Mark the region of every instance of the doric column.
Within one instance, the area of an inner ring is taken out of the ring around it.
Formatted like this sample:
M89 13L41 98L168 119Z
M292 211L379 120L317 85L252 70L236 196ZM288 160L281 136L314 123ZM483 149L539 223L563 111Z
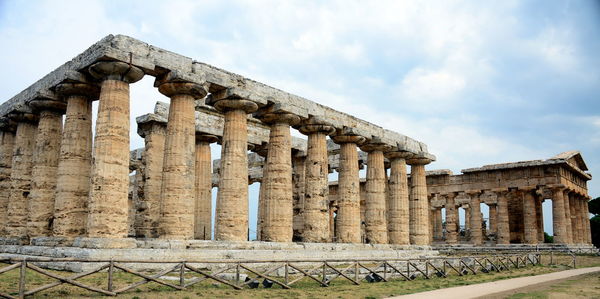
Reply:
M362 150L368 152L366 183L365 187L366 191L366 199L365 222L366 238L370 244L388 244L388 234L386 214L386 177L384 163L384 152L388 151L392 148L385 144L372 141L360 147Z
M8 118L4 118L0 120L0 237L6 236L5 227L7 219L7 213L11 184L11 172L13 152L15 140L15 130L16 128L14 122Z
M298 129L303 134L308 135L305 175L305 185L303 217L304 223L302 241L322 243L331 242L330 231L330 218L328 196L329 192L328 181L328 156L326 140L327 135L332 134L335 130L331 125L321 120L315 118L311 118Z
M446 201L445 205L446 211L446 244L457 244L458 210L455 204L455 200L456 194L454 193L447 193L446 196Z
M471 227L471 211L470 207L467 206L463 208L465 213L465 231L470 233Z
M195 99L200 99L206 96L207 90L204 86L194 83L180 81L170 77L171 73L164 80L156 82L159 92L171 99L167 124L163 163L160 219L159 220L159 237L167 239L194 239L195 187Z
M543 199L537 193L534 197L535 199L536 221L537 235L537 239L539 243L544 243L544 237L543 220L543 216L542 205Z
M390 160L391 165L389 183L389 192L387 208L388 231L389 244L410 245L409 232L409 193L407 177L406 160L406 153L400 152L389 152L385 154Z
M479 190L471 190L466 192L468 193L471 199L470 204L470 218L471 230L470 228L471 236L471 244L478 246L482 245L483 241L482 224L480 204L480 200L479 195L480 197L481 191Z
M497 232L497 215L498 217L497 208L497 204L490 204L489 206L488 204L489 210L489 230L488 234L496 234Z
M60 153L57 171L56 193L54 207L54 216L53 235L59 237L76 237L85 235L87 226L88 208L88 201L90 186L90 176L92 156L92 101L98 98L99 89L96 85L81 83L65 83L57 86L56 91L64 97L67 103L64 125L60 147Z
M210 143L217 142L218 138L212 135L196 134L195 161L195 194L194 239L207 240L211 240L212 236L212 164Z
M138 162L130 163L130 171L135 171L134 175L130 177L130 185L131 187L129 199L128 230L128 237L135 237L138 235L136 232L139 223L135 223L137 219L139 221L138 213L137 211L139 206L140 206L144 196L143 192L144 186L144 166L139 159Z
M442 216L442 212L441 208L436 208L434 212L435 217L434 228L435 234L434 236L435 240L439 241L443 239L443 235Z
M584 238L586 244L592 244L591 233L591 227L589 215L589 209L588 202L589 198L586 196L582 198L584 217L585 238L585 240Z
M359 166L357 146L365 141L365 137L354 135L337 135L332 138L334 142L340 144L340 156L338 192L339 192L338 207L336 222L336 235L339 243L361 243L361 238L360 197Z
M258 107L256 103L242 99L222 99L213 104L216 108L224 113L224 127L222 140L221 163L219 186L217 198L215 234L215 240L238 241L245 241L248 237L248 177L247 144L248 137L247 122L247 114L256 111Z
M575 215L577 226L577 238L578 242L576 243L580 244L584 243L584 226L582 214L583 214L583 208L582 201L581 201L576 193L572 193L571 195L575 204Z
M101 81L100 102L99 102L94 143L94 156L90 180L91 184L89 202L88 229L87 233L89 237L110 238L122 238L127 237L129 166L129 159L130 145L129 141L130 113L129 84L136 82L142 78L144 74L142 70L129 64L121 62L97 62L89 68L90 74Z
M54 98L49 98L39 97L28 103L37 111L39 111L39 121L36 136L36 142L33 157L33 162L31 188L31 192L28 202L28 218L27 231L29 238L51 235L54 215L55 197L57 182L57 171L60 153L60 145L62 133L62 116L66 107L65 103Z
M549 186L552 191L552 203L553 225L554 243L564 244L567 243L565 235L566 234L565 213L564 209L565 209L563 194L564 189L564 185L555 185Z
M143 159L144 163L144 197L138 207L136 218L136 236L142 238L154 238L158 237L158 227L160 215L160 203L162 183L162 177L164 154L164 150L166 135L166 122L162 119L154 118L144 119L138 116L137 120L138 126L137 133L143 138L145 143Z
M273 242L291 242L293 234L293 200L292 177L291 144L290 125L296 125L300 120L298 116L288 113L267 113L260 116L263 122L270 124L269 142L267 146L267 154L266 163L264 167L262 184L264 184L262 197L263 203L261 214L262 218L261 225L261 240Z
M524 236L524 240L526 244L537 244L537 221L534 191L535 193L535 187L526 187L524 188L519 188L522 194L523 198L523 206Z
M293 241L299 241L303 240L304 220L304 197L306 185L305 180L306 156L298 155L293 154L292 161L293 174L292 178L293 188Z
M564 208L565 218L565 240L567 244L572 244L574 243L573 226L571 218L571 211L569 195L568 196L569 190L565 189L564 191L563 189Z
M429 204L427 196L426 176L425 171L425 165L430 163L432 160L425 158L412 158L406 161L411 167L411 184L409 200L410 214L410 240L412 245L429 245L429 240L430 240L428 227L429 223Z
M572 236L572 243L575 244L579 244L580 240L579 239L579 231L578 216L577 218L578 212L578 206L577 206L573 196L573 192L568 192L570 193L567 193L569 203L570 213L571 224Z
M497 245L503 245L510 244L510 237L509 218L508 209L507 190L493 190L497 195L497 208L498 214L497 221Z
M17 127L15 137L15 143L13 149L11 180L11 184L7 214L7 219L6 230L7 236L26 241L27 237L28 203L31 187L31 174L33 163L33 155L35 147L35 141L37 130L37 126L38 116L26 113L19 113L12 116L17 123Z

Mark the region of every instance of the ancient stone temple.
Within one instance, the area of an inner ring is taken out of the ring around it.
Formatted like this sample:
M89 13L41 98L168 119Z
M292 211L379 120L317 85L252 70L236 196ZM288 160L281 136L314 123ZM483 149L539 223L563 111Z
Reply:
M52 254L48 247L103 249L151 249L236 248L273 249L276 243L284 253L310 247L321 252L335 252L335 246L317 244L338 243L348 248L346 255L356 257L356 250L379 248L378 255L398 256L396 250L429 250L430 237L425 165L436 159L422 142L309 100L122 35L109 35L0 106L0 214L1 252L37 254ZM142 99L130 98L130 87L145 76L153 76L157 92L169 98L169 103L158 103L155 110L137 118L137 133L145 140L145 148L131 152L130 137L130 107ZM248 241L248 185L255 181L253 176L261 181L258 220L258 242L250 247L241 241ZM364 213L369 220L361 221L361 206L359 169L362 163L367 152L369 206ZM334 169L339 172L340 183L336 205L330 205L328 174ZM214 172L210 148L215 142L221 145L220 159ZM386 163L392 159L394 183L387 183ZM212 187L216 187L216 214L212 214ZM361 246L364 222L370 246ZM97 119L92 119L92 101L98 101ZM406 180L407 165L411 166L412 181ZM291 241L301 241L310 245L296 246ZM255 165L260 165L260 177L255 172ZM388 206L395 211L387 218ZM388 189L395 195L387 198Z

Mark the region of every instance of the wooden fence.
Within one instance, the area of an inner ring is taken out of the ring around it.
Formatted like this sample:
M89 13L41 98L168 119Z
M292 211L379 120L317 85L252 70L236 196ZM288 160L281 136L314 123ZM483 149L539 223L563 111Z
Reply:
M376 259L354 260L285 260L240 261L222 260L200 261L177 261L173 260L153 261L119 260L95 260L60 258L34 258L28 259L0 258L0 262L10 264L0 270L0 274L19 268L18 291L10 294L0 293L0 298L22 298L65 284L111 297L129 291L147 283L155 283L176 290L184 290L203 281L210 280L223 284L237 290L260 287L260 279L264 287L278 286L284 289L289 289L305 278L323 287L327 287L335 280L346 280L357 286L364 282L386 282L392 279L402 279L408 281L421 277L427 279L434 277L445 278L449 275L463 275L506 271L510 269L542 264L542 255L553 265L555 258L553 253L543 254L539 252L481 256L449 257L436 257L417 259ZM50 271L43 268L44 263L80 263L95 265L94 269L80 273ZM57 281L30 289L26 287L28 269ZM115 289L114 275L118 270L137 276L143 280ZM93 286L77 280L82 278L100 272L106 272L104 287ZM134 265L152 264L164 268L156 273L152 273L131 269ZM173 283L161 278L171 273L177 273L178 283ZM575 255L570 254L572 261L568 266L576 267ZM227 279L223 274L229 274L231 279ZM242 282L241 276L247 276ZM63 276L68 273L72 275Z

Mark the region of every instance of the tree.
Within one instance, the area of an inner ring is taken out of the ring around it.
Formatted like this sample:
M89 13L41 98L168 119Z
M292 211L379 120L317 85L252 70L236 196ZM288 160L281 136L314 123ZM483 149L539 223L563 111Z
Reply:
M590 223L592 238L592 242L596 247L600 247L600 197L598 197L588 202L589 212L595 215L590 219Z

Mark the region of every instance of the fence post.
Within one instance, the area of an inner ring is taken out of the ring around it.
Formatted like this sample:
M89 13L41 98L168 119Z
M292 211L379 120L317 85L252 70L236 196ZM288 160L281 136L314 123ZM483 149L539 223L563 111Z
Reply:
M553 265L553 251L551 251L550 254L550 265Z
M24 258L21 263L19 278L19 298L24 298L25 288L25 278L27 262L25 258Z
M236 281L236 285L239 285L240 283L240 265L238 262L236 265L236 275L235 277Z
M285 266L285 284L287 285L289 281L289 263L290 262L286 261Z
M327 284L326 275L326 263L324 260L322 268L322 279L323 283Z
M354 278L356 282L358 282L359 276L359 266L358 261L355 261L354 270Z
M112 258L111 259L109 265L108 273L108 277L107 290L112 292L113 290L113 280L114 262Z
M384 266L384 270L383 275L384 280L387 280L387 261L384 261L383 268Z
M181 287L184 287L185 283L185 276L184 278L185 270L185 261L182 261L179 273L179 282Z

